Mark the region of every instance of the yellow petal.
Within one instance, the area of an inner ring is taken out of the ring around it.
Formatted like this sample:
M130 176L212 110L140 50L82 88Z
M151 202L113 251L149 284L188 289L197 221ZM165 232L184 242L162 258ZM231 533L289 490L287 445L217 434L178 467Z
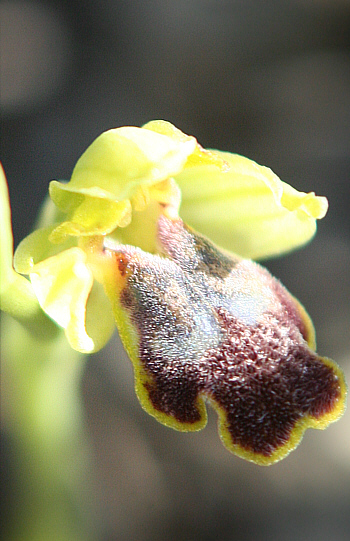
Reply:
M91 144L78 161L74 169L71 180L67 185L60 184L61 189L84 195L87 189L95 188L96 193L91 195L109 198L116 201L120 201L131 197L140 185L149 185L159 182L180 172L189 155L193 153L196 143L195 138L189 138L183 141L175 141L169 137L149 130L130 126L110 130L103 133ZM59 186L55 182L55 192L51 194L55 202L59 196L55 193ZM69 205L65 203L65 209Z
M225 152L216 152L229 164L230 170L223 172L212 166L199 166L186 169L174 178L182 190L182 204L180 210L181 217L198 231L206 235L217 244L244 257L255 259L265 258L282 254L301 246L312 238L316 230L316 219L320 219L326 214L328 203L326 198L300 192L283 182L269 169L241 156Z
M105 235L111 232L117 227L122 227L131 222L131 206L129 200L125 200L121 202L117 202L101 198L86 196L81 202L73 211L68 220L64 221L53 230L49 240L53 243L62 243L70 236L80 237L85 236ZM62 195L65 190L59 190ZM51 190L53 186L51 182Z
M131 208L130 199L133 198L137 209L147 204L149 196L148 189L152 186L163 182L181 171L189 157L196 149L196 138L186 136L181 139L175 139L163 134L146 129L129 126L110 130L99 136L84 153L76 164L70 182L64 184L53 180L50 184L50 196L58 208L68 214L67 220L60 224L52 234L50 240L56 243L62 242L67 236L98 235L110 234L116 227L124 227L131 222Z
M94 351L95 345L91 337L87 334L85 325L87 300L93 284L93 275L86 264L86 255L80 248L72 248L45 260L34 266L30 274L32 286L42 308L51 318L64 328L68 340L72 348L85 353Z

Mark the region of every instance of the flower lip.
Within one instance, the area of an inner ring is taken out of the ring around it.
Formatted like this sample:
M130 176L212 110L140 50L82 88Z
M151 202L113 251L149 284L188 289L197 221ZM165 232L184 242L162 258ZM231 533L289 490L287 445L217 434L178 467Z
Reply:
M165 257L153 256L131 246L111 246L115 259L118 285L114 293L114 312L123 341L134 364L136 390L143 407L161 422L179 430L198 430L206 424L205 398L218 411L220 436L228 449L242 457L262 465L272 464L287 455L300 441L306 428L323 428L340 417L344 410L346 390L343 374L336 364L320 357L312 350L314 339L311 323L306 313L295 300L270 274L255 263L237 258L228 267L228 257L209 242L184 225L182 221L160 217L159 222L159 237Z

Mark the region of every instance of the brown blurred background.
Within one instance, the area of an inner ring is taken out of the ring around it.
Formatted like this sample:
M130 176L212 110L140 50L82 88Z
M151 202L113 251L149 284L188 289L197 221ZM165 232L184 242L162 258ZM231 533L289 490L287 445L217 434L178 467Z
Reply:
M123 125L141 125L151 119L167 119L187 133L195 135L203 146L238 152L272 168L283 179L303 191L314 191L329 198L330 210L312 244L292 255L266 264L306 306L316 325L319 353L336 359L350 377L350 2L346 0L194 0L17 1L6 0L1 3L1 158L9 181L16 244L29 232L51 179L68 179L76 160L95 137L106 129ZM93 446L94 511L101 530L100 541L347 541L350 537L350 413L325 432L308 431L301 446L284 461L269 468L261 468L231 455L222 447L216 432L216 419L212 411L207 429L197 434L182 434L165 428L144 413L135 398L131 366L116 336L101 353L90 358L82 383L88 428ZM11 502L11 444L3 437L3 502Z

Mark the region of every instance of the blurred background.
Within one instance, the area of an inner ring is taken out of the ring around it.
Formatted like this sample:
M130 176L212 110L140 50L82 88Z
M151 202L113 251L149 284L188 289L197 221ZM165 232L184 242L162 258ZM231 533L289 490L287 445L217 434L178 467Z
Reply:
M240 153L274 170L284 180L300 190L328 196L330 209L313 243L293 255L265 263L308 309L316 326L319 353L334 358L350 377L350 0L88 0L34 1L4 0L1 5L1 157L9 184L12 204L15 244L29 232L51 179L68 179L79 156L101 131L122 125L140 125L152 119L168 119L186 133L195 135L203 146ZM89 359L82 382L86 419L93 452L93 508L100 531L99 541L303 541L348 541L350 533L350 412L325 432L308 431L301 446L282 462L264 469L228 454L217 437L215 413L211 412L207 429L196 434L182 434L163 427L142 411L134 393L131 365L116 335L103 351ZM2 438L5 507L11 499L10 445Z

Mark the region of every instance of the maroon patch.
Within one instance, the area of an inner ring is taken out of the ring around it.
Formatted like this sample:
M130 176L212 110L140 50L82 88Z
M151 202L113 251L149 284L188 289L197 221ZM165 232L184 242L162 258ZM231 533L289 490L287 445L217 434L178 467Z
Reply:
M267 319L267 323L253 327L243 326L221 310L220 316L227 331L227 339L214 354L208 356L212 376L205 389L227 413L228 428L233 442L248 450L268 456L279 447L287 442L296 422L307 414L317 418L332 410L336 401L340 396L340 388L338 380L332 369L323 363L305 344L298 340L292 325L285 320L272 317Z
M290 328L290 335L286 334L286 322L272 317L266 324L253 327L242 325L223 310L218 310L225 338L215 350L206 351L198 360L189 358L186 363L175 361L169 363L166 358L155 358L147 347L147 335L141 331L141 361L153 381L146 386L151 401L155 409L172 416L181 423L194 423L201 419L196 404L199 394L210 397L226 412L228 427L233 443L253 452L269 456L279 447L286 443L297 421L307 414L317 418L332 410L336 401L340 396L340 388L338 380L332 369L323 363L306 345L295 339L296 331Z

